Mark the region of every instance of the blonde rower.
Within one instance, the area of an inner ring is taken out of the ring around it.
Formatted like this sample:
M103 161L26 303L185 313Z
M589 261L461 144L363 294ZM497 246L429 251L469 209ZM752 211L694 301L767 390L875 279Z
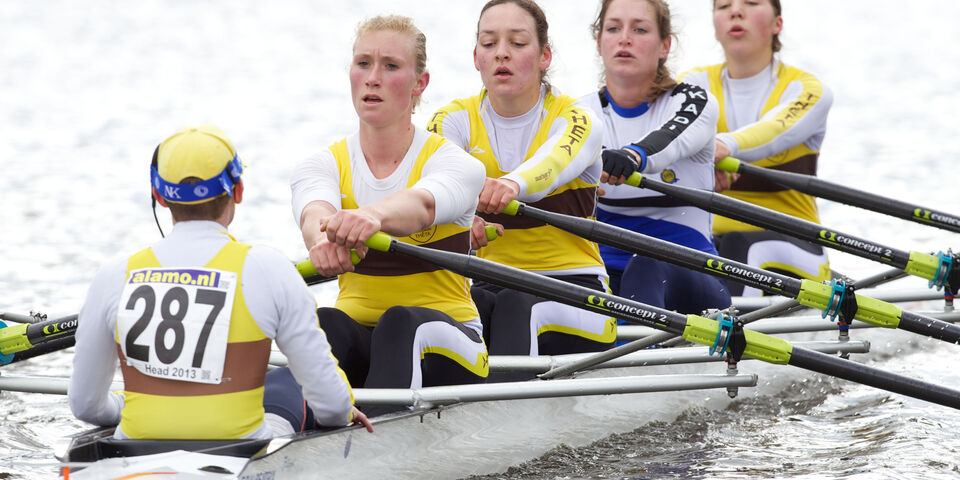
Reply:
M417 388L423 386L484 382L488 371L486 347L481 337L482 327L465 278L435 266L396 254L368 251L362 244L379 230L412 244L466 254L471 250L470 229L484 177L482 164L453 144L412 124L411 115L431 77L426 70L426 38L408 17L382 16L363 22L357 31L350 71L351 94L360 125L357 132L299 164L292 180L293 209L314 266L324 275L340 275L340 291L334 308L319 308L320 323L328 335L333 351L352 383L372 387ZM350 249L356 249L364 259L354 267L350 261Z

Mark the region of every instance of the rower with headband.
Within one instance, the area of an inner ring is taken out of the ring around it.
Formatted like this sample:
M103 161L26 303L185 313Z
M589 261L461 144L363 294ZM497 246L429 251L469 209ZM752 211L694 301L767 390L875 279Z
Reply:
M78 320L73 374L69 391L70 408L79 419L101 426L116 426L115 438L154 439L264 439L304 430L315 425L342 426L354 421L370 426L364 415L352 407L352 389L331 353L325 333L318 327L315 299L290 261L271 248L242 244L227 232L243 193L242 166L233 145L224 132L210 124L182 129L162 142L155 150L150 174L154 200L170 209L174 227L168 236L132 255L122 255L105 264L94 278ZM266 372L273 342L289 359L289 367ZM125 384L122 392L109 391L118 360Z

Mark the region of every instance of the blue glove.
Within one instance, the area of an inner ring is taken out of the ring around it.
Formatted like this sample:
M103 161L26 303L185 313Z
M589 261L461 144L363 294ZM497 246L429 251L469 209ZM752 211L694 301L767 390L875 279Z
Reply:
M620 177L618 176L628 177L638 170L639 166L634 156L629 152L623 149L604 149L602 153L603 170L611 177Z

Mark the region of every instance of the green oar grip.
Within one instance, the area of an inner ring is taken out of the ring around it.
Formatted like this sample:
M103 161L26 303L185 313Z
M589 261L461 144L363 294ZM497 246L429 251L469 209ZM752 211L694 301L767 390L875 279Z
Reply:
M920 277L928 280L932 280L936 277L939 267L939 260L936 256L919 252L914 251L910 252L908 261L904 271L911 275Z
M733 173L738 173L741 165L741 161L733 157L727 156L715 164L715 169Z
M320 275L309 258L296 264L296 268L300 275L304 277ZM355 265L359 263L361 259L355 250L351 249L351 263Z
M26 350L34 346L27 338L27 330L28 324L19 324L0 328L0 355L7 355Z
M790 343L779 338L748 330L743 330L747 344L744 355L770 363L779 364L785 364L789 362L793 347ZM711 346L715 344L720 328L719 322L703 317L691 314L686 316L686 325L682 336L685 340L702 345Z
M635 187L639 187L642 179L642 175L638 172L634 172L626 179L624 183Z
M856 319L875 326L886 328L899 328L902 312L900 308L892 304L872 298L856 294L857 308ZM833 294L833 288L829 285L803 278L801 282L801 291L797 297L797 301L804 305L816 308L825 309L830 305Z
M388 252L390 249L391 243L394 239L390 236L381 232L377 232L372 235L365 243L366 246L372 249L383 252Z
M520 205L520 202L516 200L511 200L502 212L502 213L507 215L516 216L518 213Z
M500 236L497 231L497 228L491 225L487 225L485 228L485 235L488 242L496 240ZM515 200L511 203L517 202Z

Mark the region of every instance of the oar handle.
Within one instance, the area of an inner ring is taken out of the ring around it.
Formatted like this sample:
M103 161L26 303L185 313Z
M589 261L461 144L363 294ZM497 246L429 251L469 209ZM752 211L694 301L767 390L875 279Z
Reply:
M497 228L491 225L486 225L484 228L486 238L488 242L496 240L500 236L497 230Z
M715 164L715 169L731 173L740 173L741 165L742 165L741 161L733 157L729 156L725 157Z
M296 268L305 281L309 285L313 285L326 282L337 278L336 276L330 277L321 276L309 258L296 263ZM355 265L359 263L361 259L355 250L351 249L351 262Z

